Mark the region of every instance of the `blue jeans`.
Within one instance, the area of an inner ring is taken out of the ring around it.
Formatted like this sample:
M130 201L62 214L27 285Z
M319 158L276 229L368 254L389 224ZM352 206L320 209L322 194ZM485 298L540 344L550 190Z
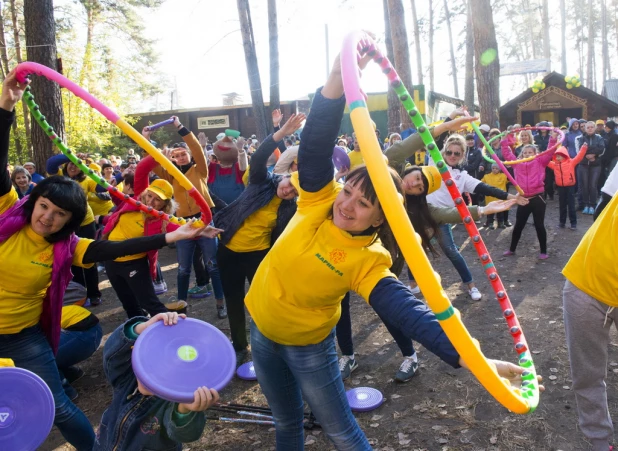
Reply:
M272 411L276 427L276 444L279 451L304 450L303 412L304 408L303 396L324 431L338 450L364 451L372 449L354 417L349 406L340 373L333 331L321 343L304 346L289 346L277 344L264 336L258 329L256 325L251 323L251 346L254 365L258 381Z
M577 178L578 178L581 195L581 201L580 203L587 207L595 208L597 201L597 196L598 188L597 186L598 180L601 174L601 166L591 166L583 164L577 165Z
M62 330L61 334L59 347L56 357L56 365L61 372L67 368L83 361L90 357L99 347L102 337L102 329L100 324L97 324L86 331L72 331Z
M440 233L437 240L440 247L449 260L450 260L459 274L464 284L468 284L473 282L473 277L463 257L460 253L454 241L454 240L450 224L445 224L440 226L439 225Z
M79 451L89 451L93 448L95 435L92 426L82 411L71 402L64 392L54 356L50 346L39 326L33 326L15 334L8 334L0 335L0 356L12 359L17 367L23 368L33 372L43 379L52 392L55 404L55 418L54 423L58 428L65 439Z
M196 240L181 240L176 243L177 256L179 265L177 278L178 290L178 300L187 300L192 264L193 266L193 257L195 250L199 246L202 252L204 262L208 267L208 271L211 277L215 298L219 300L224 299L223 289L221 283L219 271L216 260L217 247L218 239L202 237Z

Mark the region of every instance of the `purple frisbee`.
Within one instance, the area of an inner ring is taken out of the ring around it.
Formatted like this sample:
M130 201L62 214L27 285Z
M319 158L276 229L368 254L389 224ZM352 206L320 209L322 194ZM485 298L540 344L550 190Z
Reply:
M0 450L14 450L35 451L45 440L53 425L55 413L55 405L51 391L44 381L37 375L25 369L10 367L2 367L0 371L0 420Z
M358 412L364 412L373 410L379 407L384 401L382 393L377 389L369 387L357 387L347 391L346 394L351 410Z
M346 151L343 147L339 146L335 146L333 152L333 158L332 156L333 163L337 171L339 171L343 168L350 168L350 159Z
M255 371L253 362L251 361L239 366L236 372L237 375L240 379L252 381L257 380L257 377Z
M136 340L132 355L132 366L136 376L142 384L158 397L172 402L191 403L194 399L194 391L201 385L221 391L230 381L235 371L236 359L234 350L226 335L210 324L193 318L181 319L173 326L165 326L162 322L158 322L145 330Z

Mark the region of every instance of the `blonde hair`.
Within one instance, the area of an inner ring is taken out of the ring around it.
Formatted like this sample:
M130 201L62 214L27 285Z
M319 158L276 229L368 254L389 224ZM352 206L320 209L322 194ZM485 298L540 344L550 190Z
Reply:
M461 164L465 160L467 153L467 146L465 138L459 134L451 134L446 140L443 148L441 153L444 158L445 153L448 149L450 145L456 145L460 147L462 152L461 160L456 164Z
M529 130L523 130L519 132L518 140L520 144L523 144L522 136L526 134L529 138L529 144L534 144L534 138L531 131Z

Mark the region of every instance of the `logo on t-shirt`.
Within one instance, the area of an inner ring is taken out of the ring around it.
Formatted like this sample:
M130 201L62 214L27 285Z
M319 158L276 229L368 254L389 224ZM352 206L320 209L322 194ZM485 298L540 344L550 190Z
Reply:
M51 268L52 264L51 266L53 256L50 252L44 251L39 254L31 263L32 264L45 267L46 268Z
M319 253L316 253L315 256L322 262L331 270L335 272L336 275L343 276L343 273L339 270L328 260ZM345 253L343 253L344 260L341 261L345 261Z
M159 419L155 416L154 416L144 420L140 426L141 432L148 435L153 435L157 433L160 428Z
M329 253L329 257L332 262L336 264L339 263L345 262L347 255L343 250L339 249L334 249Z

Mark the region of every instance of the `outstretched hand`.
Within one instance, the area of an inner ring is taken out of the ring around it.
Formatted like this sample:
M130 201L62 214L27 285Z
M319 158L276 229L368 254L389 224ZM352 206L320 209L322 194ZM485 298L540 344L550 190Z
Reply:
M280 130L284 135L289 135L293 133L301 127L303 122L306 118L306 115L302 113L297 114L293 114L286 122L281 128Z
M525 368L521 367L510 362L503 361L499 360L489 360L490 363L494 365L498 374L502 377L509 380L512 386L516 388L520 388L523 381L522 380L521 376L524 371L526 371ZM542 376L537 375L537 382L539 385L539 390L543 392L545 388L541 385L542 381Z
M273 127L278 127L280 124L283 118L283 114L282 114L280 109L274 109L271 114L272 117Z
M493 214L505 211L509 209L516 204L516 199L511 199L509 200L503 200L505 201L499 200L493 201L487 204L484 208L484 214L486 215Z
M134 331L137 335L139 335L144 332L145 329L160 321L162 321L166 327L167 326L174 325L178 323L178 318L186 318L186 314L179 314L176 312L166 312L164 313L160 313L156 315L151 318L146 322L140 323L135 326Z
M15 75L17 69L13 68L6 77L3 83L2 92L0 96L0 108L1 108L7 111L13 111L16 105L21 99L25 89L31 82L27 79L24 84L18 82Z
M141 133L143 137L150 141L150 138L153 132L150 130L149 126L144 126Z

